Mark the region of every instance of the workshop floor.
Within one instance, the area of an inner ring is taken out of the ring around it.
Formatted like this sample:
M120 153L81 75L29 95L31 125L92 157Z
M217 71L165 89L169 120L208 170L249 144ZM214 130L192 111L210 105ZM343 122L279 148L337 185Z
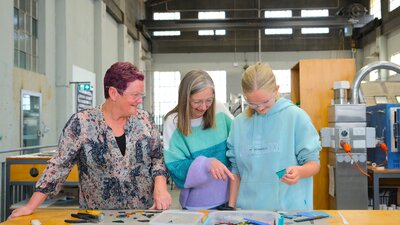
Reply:
M176 186L177 185L173 185L172 190L170 187L169 191L172 197L173 202L172 203L171 209L181 209L181 207L179 203L179 195L180 191L179 190Z

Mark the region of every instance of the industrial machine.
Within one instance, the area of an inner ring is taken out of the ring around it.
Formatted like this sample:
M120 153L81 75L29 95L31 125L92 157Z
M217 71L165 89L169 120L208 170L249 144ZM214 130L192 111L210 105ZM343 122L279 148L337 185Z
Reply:
M371 106L367 107L367 125L371 127L375 127L376 131L376 137L378 141L378 145L372 149L368 149L367 159L371 162L375 163L376 166L383 166L388 169L400 169L400 153L398 144L400 132L399 131L400 123L399 119L400 111L400 104L378 104L380 105Z
M349 103L347 95L350 86L348 82L335 82L334 87L334 100L328 111L328 128L321 128L321 146L329 148L329 183L330 205L330 209L367 209L368 205L368 188L367 181L368 173L366 172L367 152L367 148L375 148L377 144L375 136L375 127L367 127L366 104L359 104L359 92L361 80L373 70L380 69L386 69L393 70L400 73L400 66L389 62L374 62L362 68L356 75L351 88L351 100Z
M232 115L236 117L238 115L242 112L243 112L247 104L245 100L243 95L241 94L238 95L230 94L229 109L232 114Z
M375 132L374 128L366 127L366 106L363 104L348 104L347 98L346 94L349 88L349 83L341 81L334 84L335 97L334 104L330 106L328 113L328 128L321 128L322 147L329 147L329 161L328 165L329 169L330 182L329 186L330 200L330 209L367 209L368 203L367 179L366 174L367 148L375 147Z

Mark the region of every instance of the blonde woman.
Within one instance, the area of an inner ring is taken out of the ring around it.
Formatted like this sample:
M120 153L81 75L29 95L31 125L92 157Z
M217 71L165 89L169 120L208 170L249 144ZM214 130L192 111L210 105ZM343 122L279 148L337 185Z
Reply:
M241 82L243 93L248 104L247 109L234 119L228 141L228 150L227 155L231 163L235 178L230 187L230 193L229 206L245 209L284 210L309 210L313 208L312 196L313 192L313 182L312 178L319 170L319 152L321 148L318 134L306 113L287 99L281 98L278 91L279 87L276 83L275 77L269 65L258 63L247 68L242 77Z

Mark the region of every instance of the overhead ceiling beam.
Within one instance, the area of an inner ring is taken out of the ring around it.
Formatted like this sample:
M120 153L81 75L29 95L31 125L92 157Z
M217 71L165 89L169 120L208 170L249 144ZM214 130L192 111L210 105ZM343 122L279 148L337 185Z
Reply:
M212 40L208 41L204 40L198 41L164 40L159 40L152 42L152 53L184 53L217 52L254 52L258 51L258 40L244 40L236 41L232 39L228 40ZM312 51L335 50L351 50L351 39L349 38L342 40L333 35L329 36L331 37L308 39L294 38L278 39L262 38L261 47L262 52L279 51Z
M172 1L170 0L148 0L144 2L147 4L145 5L152 7L157 5L166 3L167 2Z
M192 19L170 20L141 20L138 25L150 31L179 30L193 31L201 29L254 29L277 28L285 28L308 27L322 27L339 28L350 24L347 18L336 16L332 16L328 17L303 17L281 18L254 18L232 19L212 19L206 20Z

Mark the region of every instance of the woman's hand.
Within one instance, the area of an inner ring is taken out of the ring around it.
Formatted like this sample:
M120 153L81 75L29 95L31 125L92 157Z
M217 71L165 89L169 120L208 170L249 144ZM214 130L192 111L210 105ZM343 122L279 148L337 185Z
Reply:
M287 173L282 177L281 181L289 185L293 185L297 183L300 179L309 177L313 176L319 172L320 166L318 162L312 161L310 161L301 166L290 166L286 168Z
M234 176L226 166L218 160L214 158L211 159L210 168L210 174L215 178L213 179L218 179L226 181L227 180L227 176L232 180L236 179L234 177Z
M289 185L293 185L297 183L302 178L300 174L300 166L290 166L286 168L287 173L282 177L281 181Z
M166 177L162 176L156 176L155 179L153 197L154 204L150 207L150 211L155 209L160 210L164 210L170 208L170 207L172 203L172 198L170 194L167 190L167 186Z
M15 218L20 216L29 215L33 213L33 209L30 208L26 206L23 206L23 207L13 210L11 214L7 219L8 220Z
M40 192L34 192L32 196L26 205L20 208L13 210L11 214L7 219L8 220L17 217L21 216L28 215L32 214L35 209L47 198L47 194L44 194Z
M154 204L153 205L150 209L151 210L164 210L169 209L172 203L172 198L169 192L165 190L163 191L155 191L153 195Z

